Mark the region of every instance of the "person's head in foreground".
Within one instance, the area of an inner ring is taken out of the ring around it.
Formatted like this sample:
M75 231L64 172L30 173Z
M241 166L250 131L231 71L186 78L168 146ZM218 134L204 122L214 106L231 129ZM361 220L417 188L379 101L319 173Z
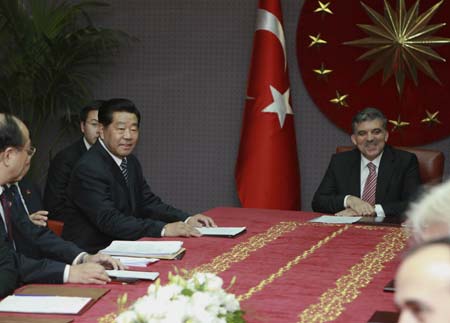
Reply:
M413 204L409 212L408 213L409 223L412 228L414 239L419 242L446 237L450 237L450 180L431 188L423 197Z
M400 314L399 323L450 323L450 238L441 239L429 241L415 248L409 252L398 269L395 281L396 290L395 295L395 301L400 310Z

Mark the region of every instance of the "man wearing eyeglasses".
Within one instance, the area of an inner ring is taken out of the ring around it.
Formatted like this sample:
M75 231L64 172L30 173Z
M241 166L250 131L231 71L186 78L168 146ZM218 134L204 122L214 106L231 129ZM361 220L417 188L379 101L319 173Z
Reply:
M83 135L79 140L57 153L50 163L44 195L44 208L50 212L49 216L51 219L65 221L62 211L66 201L66 190L70 177L72 171L75 165L84 153L96 142L99 135L98 110L101 105L104 101L100 100L96 100L83 108L80 113L80 128Z
M17 118L8 114L0 114L0 224L0 238L13 254L17 268L20 283L80 283L105 284L110 281L105 271L104 266L116 269L124 269L123 265L109 256L100 254L91 255L85 252L74 244L63 240L46 228L33 225L26 214L18 209L12 201L5 185L17 181L29 165L35 150L32 146L27 127Z

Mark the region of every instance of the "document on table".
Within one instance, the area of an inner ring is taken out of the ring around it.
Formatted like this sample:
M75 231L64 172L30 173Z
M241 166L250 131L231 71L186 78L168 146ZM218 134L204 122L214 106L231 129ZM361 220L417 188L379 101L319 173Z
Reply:
M106 248L100 251L109 255L120 256L143 257L154 258L166 257L177 254L182 248L183 241L125 241L115 240Z
M142 272L138 271L118 270L106 270L107 274L112 277L121 278L137 279L150 280L154 280L159 276L159 272Z
M309 222L318 223L339 224L349 224L354 223L360 220L362 218L359 216L333 216L323 215L321 216L308 221Z
M12 295L7 297L0 302L0 312L9 312L32 313L63 314L78 314L91 300L91 298L83 297L50 296L24 295Z
M159 261L159 259L155 258L151 258L133 257L117 256L113 256L113 258L114 258L121 261L124 265L128 266L141 267L146 267L148 264L153 263Z
M195 228L203 235L218 236L222 236L233 237L241 233L246 230L246 227L201 227L199 228Z

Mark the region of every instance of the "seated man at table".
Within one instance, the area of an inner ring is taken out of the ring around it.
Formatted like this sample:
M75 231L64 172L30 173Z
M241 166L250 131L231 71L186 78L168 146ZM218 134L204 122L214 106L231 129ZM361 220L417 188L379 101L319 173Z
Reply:
M66 198L66 191L71 173L75 165L84 153L96 142L99 135L98 114L99 106L105 101L101 100L97 100L92 102L81 110L80 115L80 129L83 135L79 140L57 153L55 157L50 162L44 194L44 208L50 212L49 217L54 220L65 221L62 211L64 207Z
M431 188L418 202L414 203L408 213L409 224L412 228L414 239L418 242L426 241L439 238L450 237L450 180Z
M395 282L396 289L395 294L395 301L401 311L398 323L449 323L450 317L450 240L447 238L443 239L430 241L412 250L403 261L398 270Z
M352 122L353 133L351 139L356 148L350 151L334 154L323 179L313 197L312 207L315 212L352 216L392 216L404 214L410 200L416 192L420 184L418 161L414 154L394 148L386 144L389 136L386 126L386 117L379 110L372 108L366 108L354 116Z
M31 223L25 211L19 209L12 199L10 190L6 188L6 184L18 182L25 173L24 169L29 166L32 157L36 150L31 144L28 130L24 123L17 118L9 114L0 113L0 231L0 240L5 243L13 255L17 269L18 278L20 283L61 283L65 282L78 283L93 283L104 284L110 280L104 269L103 265L117 269L124 267L121 263L107 255L98 254L94 255L88 254L74 244L63 240L46 228L37 226Z
M73 241L79 246L89 251L97 251L109 245L114 239L121 240L134 240L144 237L179 236L200 236L195 226L215 226L213 220L205 215L199 214L191 216L187 213L165 203L151 191L143 175L141 166L138 160L132 153L139 137L140 113L134 104L126 99L112 99L107 101L100 107L98 115L100 125L100 138L93 146L79 161L72 173L67 192L67 201L64 213L66 218L63 234L64 239Z
M17 286L17 272L15 264L14 259L10 250L4 243L4 242L0 240L0 298L4 297L11 293Z

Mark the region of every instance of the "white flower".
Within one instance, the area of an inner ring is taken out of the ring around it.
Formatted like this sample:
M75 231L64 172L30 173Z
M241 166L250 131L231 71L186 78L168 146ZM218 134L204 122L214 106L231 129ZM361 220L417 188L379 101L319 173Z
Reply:
M221 278L213 274L207 273L196 273L193 277L187 280L180 276L169 275L169 283L164 286L160 286L159 281L148 288L148 294L138 300L126 311L120 314L115 321L118 323L132 323L136 321L140 321L152 323L182 323L186 322L195 323L226 323L225 314L240 310L239 303L234 295L226 293L222 288L223 282Z

